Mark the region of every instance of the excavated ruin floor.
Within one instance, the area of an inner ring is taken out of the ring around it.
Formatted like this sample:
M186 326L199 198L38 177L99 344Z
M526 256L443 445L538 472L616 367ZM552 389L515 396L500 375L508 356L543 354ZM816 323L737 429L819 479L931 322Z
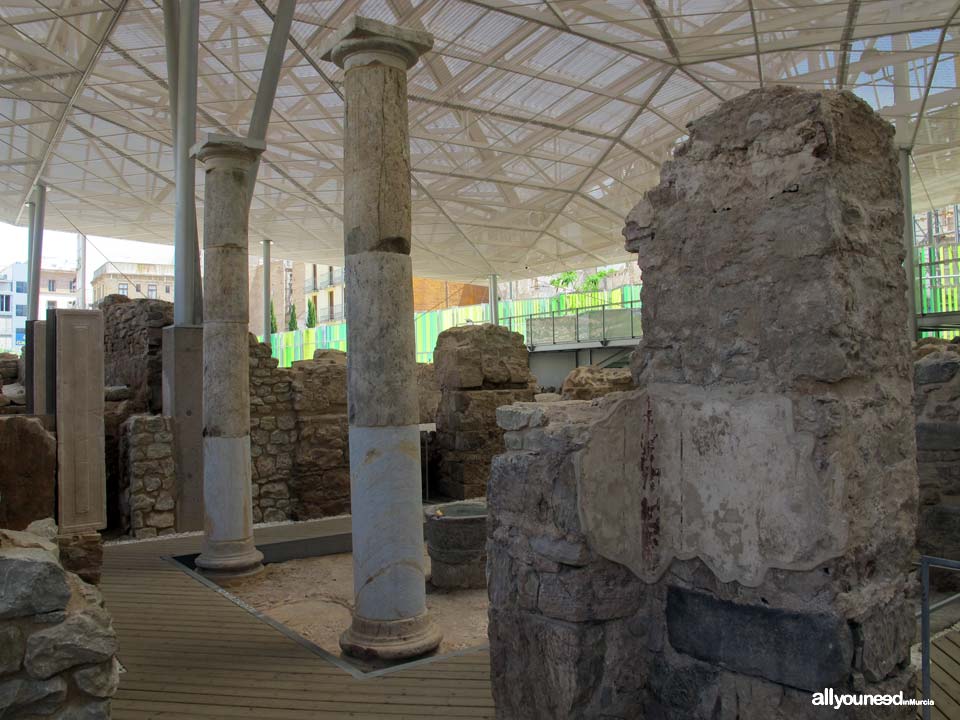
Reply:
M251 578L232 581L224 587L231 594L264 615L284 625L334 655L342 657L361 669L370 670L385 666L362 662L343 656L338 645L339 634L350 624L353 595L352 554L343 553L268 564L263 572ZM436 588L427 582L427 606L444 637L437 654L443 654L487 645L487 616L488 602L486 589L448 591ZM425 560L429 568L429 556Z

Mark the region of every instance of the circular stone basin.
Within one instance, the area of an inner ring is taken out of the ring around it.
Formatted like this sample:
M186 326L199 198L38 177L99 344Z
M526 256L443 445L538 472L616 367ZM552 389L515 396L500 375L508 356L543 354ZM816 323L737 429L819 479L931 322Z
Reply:
M449 589L482 588L486 586L485 568L486 564L486 529L487 507L485 502L470 501L435 506L426 510L425 534L428 552L431 559L432 583L435 587Z

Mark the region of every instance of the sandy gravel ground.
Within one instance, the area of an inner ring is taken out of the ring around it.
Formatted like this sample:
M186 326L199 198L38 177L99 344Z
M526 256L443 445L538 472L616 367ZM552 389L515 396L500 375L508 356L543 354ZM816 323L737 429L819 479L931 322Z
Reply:
M226 589L255 609L294 630L334 655L342 655L337 641L340 634L350 623L353 593L352 556L348 553L296 560L268 565L263 572L252 578L230 582ZM443 640L439 649L440 654L462 649L486 645L488 600L486 589L447 591L437 589L427 583L427 606L443 633Z

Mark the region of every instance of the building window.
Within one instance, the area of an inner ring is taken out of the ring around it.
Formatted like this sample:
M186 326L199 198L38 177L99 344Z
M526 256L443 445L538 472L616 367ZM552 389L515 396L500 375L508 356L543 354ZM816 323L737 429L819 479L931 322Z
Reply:
M47 309L56 309L57 305L56 301L47 301L47 306L46 304Z
M148 284L147 297L153 299L157 298L157 284Z
M135 284L135 291L138 293L142 292L141 291L141 285L139 284Z
M165 288L165 292L166 294L170 294L171 290L171 286L170 285L166 285Z
M54 279L49 279L47 284L48 286L48 291L51 292L55 292L56 290L56 280Z
M76 291L77 287L77 281L74 279L70 281L70 291L72 292Z
M27 283L24 281L16 281L16 292L20 294L27 294Z
M0 312L10 312L11 306L11 300L10 295L0 295Z
M18 304L15 308L15 315L18 317L26 317L27 313L26 305L22 305Z
M128 283L119 283L118 288L118 294L126 296L128 293Z

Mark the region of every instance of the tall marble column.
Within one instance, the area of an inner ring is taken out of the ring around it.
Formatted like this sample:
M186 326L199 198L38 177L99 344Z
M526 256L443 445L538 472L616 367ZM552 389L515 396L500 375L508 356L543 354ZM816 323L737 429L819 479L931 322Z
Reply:
M345 69L346 122L344 148L345 303L348 332L348 385L352 523L355 600L351 627L342 634L339 644L347 654L388 659L415 657L437 648L441 637L426 612L423 548L423 520L420 491L419 412L416 390L411 250L411 192L406 73L432 45L431 35L354 16L332 37L322 57Z
M206 574L224 577L252 574L262 569L262 555L254 546L252 525L248 336L249 315L248 262L248 212L247 197L248 171L265 147L264 143L231 136L210 135L196 145L192 153L205 165L203 268L203 451L204 543L196 564Z

